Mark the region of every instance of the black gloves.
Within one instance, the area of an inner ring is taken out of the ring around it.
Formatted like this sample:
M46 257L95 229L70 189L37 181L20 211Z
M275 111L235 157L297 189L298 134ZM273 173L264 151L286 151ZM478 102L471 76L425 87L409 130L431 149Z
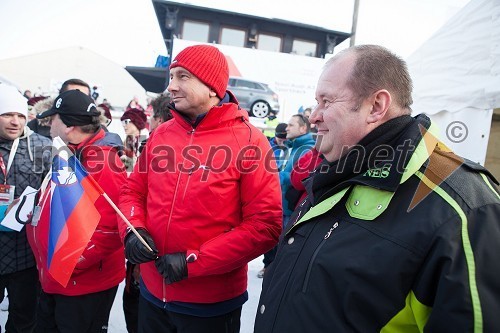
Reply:
M158 251L150 234L144 229L137 229L138 232L153 250L152 252L146 248L146 247L132 231L125 237L125 255L131 264L140 264L155 260L155 264L158 271L164 278L166 283L169 284L183 280L188 277L188 272L186 256L186 252L183 252L168 254L158 257ZM195 256L191 261L196 260Z
M137 229L138 233L141 235L151 248L153 251L152 253L139 239L133 232L129 232L125 239L125 255L129 262L133 264L139 264L144 263L158 259L158 251L150 234L144 229Z
M180 281L188 277L188 273L186 257L186 252L181 252L177 253L167 254L158 258L155 263L157 269L160 274L164 277L166 284L169 284Z

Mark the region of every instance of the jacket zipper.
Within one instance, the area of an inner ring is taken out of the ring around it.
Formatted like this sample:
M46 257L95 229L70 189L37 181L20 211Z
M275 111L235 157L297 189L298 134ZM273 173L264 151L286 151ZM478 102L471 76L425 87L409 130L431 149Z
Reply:
M304 282L302 290L303 293L305 293L307 289L308 283L312 269L313 264L318 254L322 247L326 242L327 240L331 235L334 230L338 227L339 223L336 221L333 225L325 235L323 239L319 245L316 249L309 263Z
M297 208L300 209L294 221L292 222L290 219L288 226L285 231L285 235L288 235L291 230L296 226L298 221L303 217L302 214L303 209L304 205L307 201L307 198L305 198L300 204Z
M188 186L191 176L194 170L192 167L188 173L188 176L185 187L184 188L184 192L182 196L183 201L184 199L185 198ZM190 135L190 138L188 146L191 146L194 139L195 129L193 128L192 130L187 133Z
M168 237L168 234L173 212L179 188L179 184L182 176L182 172L179 172L172 200L172 205L170 210L169 217L167 224L166 233L166 237ZM167 302L166 291L165 279L161 276L162 282L162 286L163 302L165 303ZM188 145L189 146L193 143L193 138L195 131L194 127L191 130L186 133L191 136L190 137ZM187 183L186 186L187 188Z

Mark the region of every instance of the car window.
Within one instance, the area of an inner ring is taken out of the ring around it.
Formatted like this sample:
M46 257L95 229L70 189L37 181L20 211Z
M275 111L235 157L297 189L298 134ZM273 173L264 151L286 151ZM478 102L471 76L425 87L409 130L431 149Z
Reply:
M239 87L251 89L255 89L255 84L252 82L247 81L243 80L238 80L236 84Z
M266 90L265 86L267 85L263 84L255 83L255 89L261 90L265 91Z
M262 83L254 82L241 79L234 78L230 78L228 84L231 87L236 87L244 89L249 89L265 91L268 89L266 89L267 85Z

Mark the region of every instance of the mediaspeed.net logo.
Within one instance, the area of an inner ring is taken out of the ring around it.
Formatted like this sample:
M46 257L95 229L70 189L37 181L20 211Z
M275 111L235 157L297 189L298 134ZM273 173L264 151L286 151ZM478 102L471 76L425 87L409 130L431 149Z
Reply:
M419 127L429 158L429 162L424 174L424 176L419 183L416 191L408 208L408 212L414 208L442 183L446 179L452 174L464 163L464 159L454 154L450 156L452 158L442 159L436 154L432 154L435 148L440 142L440 140L424 127L420 124ZM444 152L451 152L451 150L441 143L440 146ZM444 159L446 162L442 163Z

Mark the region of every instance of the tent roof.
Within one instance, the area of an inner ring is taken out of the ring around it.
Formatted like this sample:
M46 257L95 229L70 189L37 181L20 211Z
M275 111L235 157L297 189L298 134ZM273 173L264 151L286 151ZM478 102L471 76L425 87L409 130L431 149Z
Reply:
M457 112L465 108L487 110L500 106L500 0L472 0L416 51L407 60L414 84L414 102L413 109L415 113L435 114L441 111Z
M135 95L145 100L145 91L124 68L112 61L86 48L76 46L8 59L0 60L0 73L19 85L23 90L29 89L33 92L56 95L61 84L66 80L72 78L78 78L83 80L91 86L97 86L100 94L99 99L106 98L113 106L126 106Z

